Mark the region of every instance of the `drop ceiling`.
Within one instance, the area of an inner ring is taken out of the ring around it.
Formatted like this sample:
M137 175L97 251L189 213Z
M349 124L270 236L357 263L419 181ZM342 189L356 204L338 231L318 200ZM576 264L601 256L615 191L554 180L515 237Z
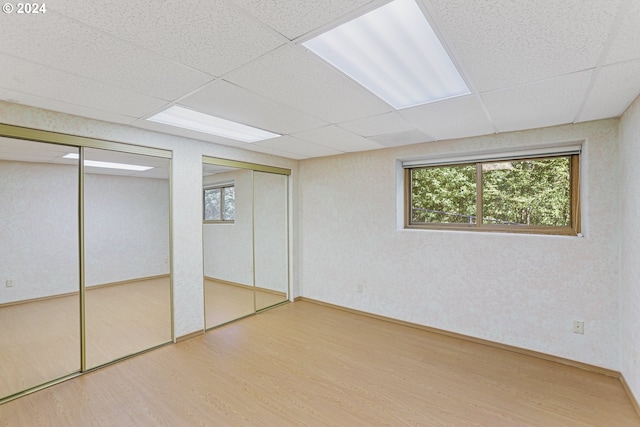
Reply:
M310 38L387 2L374 0L230 0L204 1L57 0L46 4L46 14L33 15L1 14L0 19L0 94L1 100L298 159L332 155L387 147L618 117L640 93L640 2L635 0L483 0L417 0L471 89L471 94L398 111L314 55L301 44ZM258 143L246 143L151 122L145 119L175 104L284 135Z

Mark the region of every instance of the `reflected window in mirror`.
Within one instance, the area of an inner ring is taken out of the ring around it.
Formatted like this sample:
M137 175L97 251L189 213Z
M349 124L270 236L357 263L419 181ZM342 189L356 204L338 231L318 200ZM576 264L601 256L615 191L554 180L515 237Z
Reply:
M230 184L218 185L211 187L205 188L203 193L204 201L204 207L203 218L205 222L234 222L235 218L235 187L233 183Z

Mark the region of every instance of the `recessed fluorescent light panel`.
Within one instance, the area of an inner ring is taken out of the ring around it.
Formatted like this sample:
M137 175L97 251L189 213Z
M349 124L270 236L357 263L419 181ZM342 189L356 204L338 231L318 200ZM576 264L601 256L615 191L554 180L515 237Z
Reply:
M124 170L139 171L144 171L152 169L154 167L136 165L117 163L97 161L85 160L84 162L84 166L103 168L118 169ZM79 155L75 153L70 153L62 157L69 159L79 159Z
M414 0L395 0L381 7L307 41L303 45L397 109L400 109L471 93L419 7Z
M201 132L250 143L282 136L280 135L259 129L192 110L179 106L175 105L147 119L151 121Z

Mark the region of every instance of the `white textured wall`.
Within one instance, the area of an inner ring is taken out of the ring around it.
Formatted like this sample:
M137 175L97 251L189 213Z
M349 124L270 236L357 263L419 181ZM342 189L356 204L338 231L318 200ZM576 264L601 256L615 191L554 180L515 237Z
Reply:
M618 149L617 120L605 121L451 141L443 141L334 157L303 160L300 164L300 264L300 292L302 296L377 314L550 354L612 369L619 369L618 310ZM517 234L414 230L398 228L402 183L397 174L397 159L449 153L456 154L481 150L504 149L585 139L585 150L582 160L582 197L584 238ZM572 320L585 321L585 335L572 334ZM363 293L357 292L357 285L363 285Z
M294 179L291 203L292 209L297 209L297 161L266 154L247 151L241 149L143 130L123 125L118 125L14 104L0 101L0 122L7 124L145 146L173 150L172 171L172 260L174 312L174 334L178 337L198 330L202 330L204 326L202 220L202 155L269 165L291 169ZM294 234L291 241L294 260L298 253L298 235ZM293 219L292 230L297 230L297 219ZM297 281L294 279L294 294L297 294ZM293 268L294 274L299 274L298 269Z
M252 170L240 170L232 172L210 176L205 181L205 186L209 184L234 182L235 188L235 219L233 224L217 223L208 223L203 225L204 269L205 276L246 285L253 285L253 252L252 229L252 203L253 199L252 178Z
M638 222L640 218L640 144L640 98L638 98L623 115L620 124L621 150L621 223L622 234L621 255L621 293L620 298L621 372L635 396L637 401L640 401L640 248L640 231Z
M15 301L77 291L79 286L78 249L78 169L71 166L5 161L0 162L0 304ZM5 280L13 280L13 287L5 287Z
M86 174L85 181L85 277L87 286L111 283L120 281L170 274L169 257L169 199L169 180L93 174Z

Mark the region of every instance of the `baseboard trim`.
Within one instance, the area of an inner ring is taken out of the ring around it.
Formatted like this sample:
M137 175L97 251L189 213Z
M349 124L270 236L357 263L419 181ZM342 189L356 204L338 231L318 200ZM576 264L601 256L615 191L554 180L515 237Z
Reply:
M628 384L623 374L621 372L620 376L620 380L635 409L639 417L640 415L640 405L634 394Z
M170 274L165 274L161 275L157 275L138 278L133 279L107 283L103 284L85 286L87 290L103 288L104 287L108 287L122 285L139 282L151 280L160 279L170 278Z
M42 301L71 296L78 295L80 291L74 291L65 293L21 300L13 301L5 303L0 303L0 308L34 302ZM88 291L101 288L122 285L138 282L157 279L170 278L170 274L165 274L163 275L158 275L139 278L103 284L87 286L86 289Z
M220 283L221 284L233 286L248 289L252 289L255 288L251 285L243 284L236 282L229 281L215 278L208 276L204 276L204 280L207 280Z
M462 340L505 350L554 362L582 369L615 378L621 378L620 372L613 370L544 353L474 337L444 330L423 325L413 323L375 314L329 303L304 297L296 297L293 302L302 301L316 304L364 316L405 326Z
M175 343L179 343L199 336L205 334L204 330L199 330L191 333L180 336L175 338Z
M32 298L24 300L19 300L0 304L0 309L11 306L14 306L34 302L44 301L53 299L66 297L70 296L79 295L79 291L70 292L61 294L52 295L41 297Z
M257 290L266 293L268 293L284 297L286 297L286 292L283 292L266 288L238 283L219 279L207 276L204 276L204 279L207 280L220 283L226 285L238 287L251 290Z

